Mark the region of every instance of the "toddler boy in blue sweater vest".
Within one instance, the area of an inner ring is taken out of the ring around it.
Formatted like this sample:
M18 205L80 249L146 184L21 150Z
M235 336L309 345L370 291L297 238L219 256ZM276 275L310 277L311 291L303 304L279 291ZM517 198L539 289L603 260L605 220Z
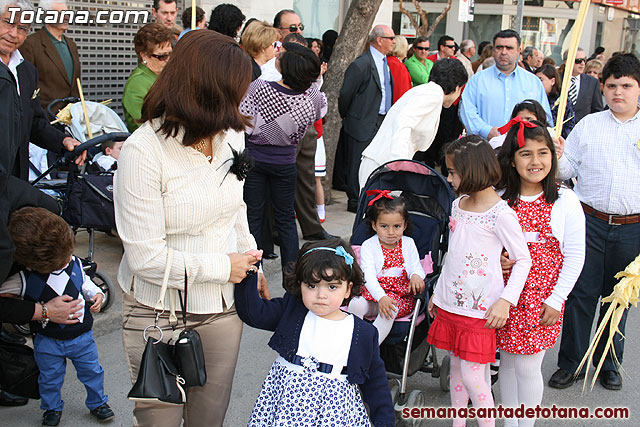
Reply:
M89 309L83 304L81 311L75 314L78 320L76 324L64 325L50 322L46 314L41 322L32 322L31 328L34 333L34 355L40 371L39 384L43 413L43 425L58 426L62 413L64 402L61 398L61 390L65 375L66 359L70 359L75 366L78 378L85 386L87 392L86 405L92 415L101 421L111 420L115 415L107 403L108 397L104 393L104 371L99 363L97 348L92 331L93 319L91 313L100 311L104 295L85 273L80 260L73 255L74 237L70 228L62 218L42 208L27 207L14 212L9 219L9 232L16 247L14 260L26 268L3 284L0 290L3 294L20 295L21 298L43 304L60 295L68 295L76 299L81 294L92 303Z

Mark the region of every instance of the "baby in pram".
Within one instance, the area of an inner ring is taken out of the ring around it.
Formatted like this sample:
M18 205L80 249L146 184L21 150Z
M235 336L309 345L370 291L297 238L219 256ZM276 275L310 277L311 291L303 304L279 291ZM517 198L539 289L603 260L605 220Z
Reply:
M110 171L116 169L116 163L119 157L120 152L124 141L117 141L112 140L101 143L101 152L97 154L93 159L92 163L96 164L103 171Z

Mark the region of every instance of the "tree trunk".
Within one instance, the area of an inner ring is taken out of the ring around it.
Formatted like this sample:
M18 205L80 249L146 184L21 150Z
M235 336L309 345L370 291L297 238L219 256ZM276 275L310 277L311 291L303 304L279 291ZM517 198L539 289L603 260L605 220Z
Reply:
M338 98L346 70L353 60L363 51L374 20L382 0L352 0L329 63L322 88L328 99L328 111L326 115L323 130L323 137L326 149L326 157L327 175L324 181L325 197L329 202L336 150L342 121L338 111Z

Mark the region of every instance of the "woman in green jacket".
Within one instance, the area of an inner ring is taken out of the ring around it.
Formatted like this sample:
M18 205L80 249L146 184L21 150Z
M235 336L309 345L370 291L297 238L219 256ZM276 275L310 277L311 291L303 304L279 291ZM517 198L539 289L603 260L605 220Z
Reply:
M135 50L138 57L139 64L132 72L125 85L122 100L125 116L125 122L130 132L136 130L140 125L141 112L144 99L154 82L169 60L172 50L172 44L174 39L172 31L164 25L157 23L153 23L143 26L134 37Z

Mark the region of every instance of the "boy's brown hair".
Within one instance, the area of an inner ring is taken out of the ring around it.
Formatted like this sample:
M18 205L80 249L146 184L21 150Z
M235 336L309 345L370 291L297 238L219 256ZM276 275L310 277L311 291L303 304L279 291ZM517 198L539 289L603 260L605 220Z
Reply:
M48 274L64 267L68 264L74 248L74 238L70 227L62 218L43 208L26 207L18 210L10 216L8 226L9 233L16 247L14 257L15 261L30 269L41 273Z

